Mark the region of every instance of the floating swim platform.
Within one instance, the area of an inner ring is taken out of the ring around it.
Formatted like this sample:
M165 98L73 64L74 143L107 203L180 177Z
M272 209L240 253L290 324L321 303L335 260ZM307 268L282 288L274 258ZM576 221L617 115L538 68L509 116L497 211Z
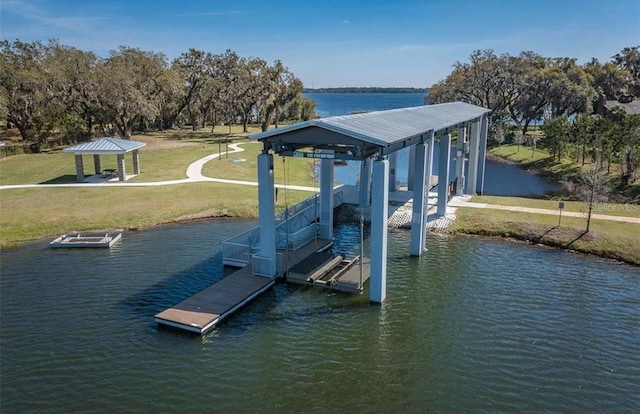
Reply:
M120 240L122 236L122 230L110 232L72 232L58 237L49 243L50 248L109 248Z

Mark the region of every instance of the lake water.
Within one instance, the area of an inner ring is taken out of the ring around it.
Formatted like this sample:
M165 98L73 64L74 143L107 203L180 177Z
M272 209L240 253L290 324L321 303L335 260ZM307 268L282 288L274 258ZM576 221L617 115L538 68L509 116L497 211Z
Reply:
M389 230L388 296L383 306L369 306L368 293L352 295L281 283L202 338L156 327L153 316L225 276L230 270L222 267L221 241L256 224L251 221L215 220L168 226L126 234L111 250L49 249L46 240L0 253L0 409L1 413L122 412L338 413L439 412L637 412L640 406L640 269L557 250L480 238L428 235L429 252L419 258L408 257L410 233L400 230ZM335 250L352 254L358 250L359 234L355 226L337 223ZM497 178L512 183L513 173L507 172Z
M354 112L367 111L376 111L424 105L425 94L421 93L305 93L302 95L316 102L316 111L320 117L325 117L343 115L347 115Z
M478 238L429 235L427 255L409 258L409 232L389 230L388 300L380 307L368 305L368 295L349 295L313 288L280 284L203 337L157 328L152 316L226 275L221 262L221 240L254 224L248 221L217 220L190 223L124 234L122 241L110 250L80 250L48 249L45 241L1 253L0 411L4 413L123 412L335 413L512 412L636 412L640 406L640 271L636 268L556 250ZM354 254L360 237L356 227L338 224L335 249Z

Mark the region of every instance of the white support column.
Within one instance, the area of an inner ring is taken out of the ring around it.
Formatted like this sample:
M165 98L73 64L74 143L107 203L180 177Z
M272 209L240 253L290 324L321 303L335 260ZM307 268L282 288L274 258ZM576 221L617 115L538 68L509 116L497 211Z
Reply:
M426 196L424 206L424 210L425 226L427 221L428 215L429 206L428 202L432 179L433 171L433 160L435 144L435 136L434 131L431 131L428 138L427 143L426 166L425 178L426 188ZM423 240L423 250L427 250L427 236L425 228L425 236Z
M275 219L274 184L273 154L258 154L258 175L259 219L259 251L258 256L261 258L259 268L259 274L271 277L276 276L276 242Z
M480 132L480 120L478 119L471 123L470 136L469 162L468 173L468 177L465 184L465 194L475 195L477 182L478 159Z
M486 160L487 134L488 136L488 117L485 115L482 119L480 130L479 147L479 157L477 179L476 189L476 193L482 195L484 192L485 164Z
M389 154L388 158L389 164L389 175L388 179L389 187L389 192L393 192L397 191L397 152L392 152L394 153Z
M320 184L320 237L324 239L331 240L333 237L333 195L334 173L334 159L321 159Z
M426 210L425 205L425 190L428 192L428 186L425 181L427 164L427 144L421 143L411 147L415 149L414 153L415 159L415 168L414 175L408 178L414 180L413 197L413 204L411 232L411 247L410 254L413 256L420 256L423 250L425 243L424 241L426 224L425 215ZM426 197L428 200L428 194L427 192Z
M361 161L360 170L359 195L359 206L365 208L370 206L370 199L371 177L371 170L372 160L368 158Z
M416 165L416 147L413 145L409 147L408 167L407 176L407 191L414 191L414 177Z
M385 160L380 160L373 163L373 180L371 226L371 249L370 302L375 303L383 303L386 297L387 244L388 191L389 185L389 161Z
M447 133L441 136L440 141L439 157L438 188L437 213L438 217L443 217L446 213L446 207L448 202L449 182L449 177L451 142L451 135Z
M456 187L456 195L459 196L463 195L464 186L465 178L464 174L465 168L464 169L465 153L465 148L466 126L458 127L457 147L456 152L456 176L457 180Z

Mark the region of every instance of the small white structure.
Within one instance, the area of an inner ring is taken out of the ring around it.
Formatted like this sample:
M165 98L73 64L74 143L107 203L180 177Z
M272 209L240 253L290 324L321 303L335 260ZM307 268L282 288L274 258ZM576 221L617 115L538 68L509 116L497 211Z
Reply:
M482 191L484 175L484 160L487 136L487 117L489 109L461 102L447 103L333 117L303 122L252 135L250 139L263 141L263 152L258 157L259 203L259 251L253 256L260 261L260 276L277 277L277 257L274 205L273 155L316 158L320 160L320 204L319 225L321 238L330 240L333 236L333 176L334 160L360 161L360 207L371 207L371 252L370 302L382 303L386 296L387 242L387 224L389 192L396 189L396 152L407 147L412 148L411 172L408 186L413 189L413 213L411 237L411 255L420 255L425 248L426 214L428 191L431 181L434 140L439 136L440 148L438 215L443 214L451 192L449 170L451 131L458 127L460 153L456 154L458 183L459 190L472 194ZM468 138L470 171L468 180L463 178L467 131L471 131Z
M97 140L83 143L64 149L63 152L68 153L72 153L75 155L76 177L78 182L83 182L85 179L83 159L83 155L93 155L94 169L96 175L100 175L105 177L113 175L118 177L119 181L125 181L126 177L126 172L124 154L131 152L133 164L133 174L140 174L139 149L145 146L146 143L137 141L127 140L111 137L105 137ZM113 170L102 170L100 155L117 155L117 168Z

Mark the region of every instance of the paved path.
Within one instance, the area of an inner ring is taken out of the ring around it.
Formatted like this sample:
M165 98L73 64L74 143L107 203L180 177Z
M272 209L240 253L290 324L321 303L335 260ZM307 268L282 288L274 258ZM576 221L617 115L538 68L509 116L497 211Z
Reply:
M202 175L202 168L206 163L219 157L222 153L215 153L198 160L189 165L186 172L187 178L182 179L152 182L108 182L104 181L93 183L77 183L55 184L31 184L9 185L0 186L0 190L27 188L55 188L100 187L146 187L171 185L200 182L214 182L237 185L254 186L258 186L258 182L217 178L206 177ZM286 188L292 190L296 190L314 192L318 192L318 189L314 187L304 186L275 184L277 188ZM238 144L230 144L228 154L236 153L246 151Z
M86 187L145 187L171 185L200 182L215 182L234 185L257 186L258 182L207 177L202 175L202 169L206 163L219 157L222 153L215 153L198 160L189 165L186 172L187 178L183 179L152 182L138 182L134 183L120 182L79 183L57 184L28 184L0 186L0 190L27 188L55 188L65 187L69 188ZM523 212L539 214L558 215L558 210L522 207L470 202L460 197L454 197L447 206L452 207L486 208L491 209ZM596 219L616 221L640 224L640 217L628 217L597 214L592 214L592 218ZM314 192L319 192L317 187L275 184L277 188ZM236 153L244 151L240 144L230 144L228 154ZM586 213L563 211L562 215L566 217L586 217Z
M456 207L482 208L531 213L553 215L558 216L559 210L522 207L470 202L460 198L461 197L455 197L450 201L449 206ZM616 221L640 224L640 217L631 217L617 216L598 214L592 214L593 219ZM563 211L561 216L568 217L573 217L586 218L586 213L578 212Z

